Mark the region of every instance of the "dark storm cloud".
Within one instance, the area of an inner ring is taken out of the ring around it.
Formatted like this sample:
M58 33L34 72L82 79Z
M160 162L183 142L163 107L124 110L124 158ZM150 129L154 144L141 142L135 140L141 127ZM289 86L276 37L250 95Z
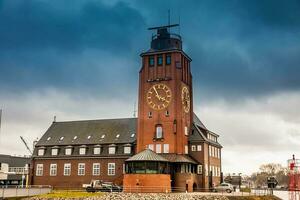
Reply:
M300 71L300 1L296 0L284 1L277 0L221 1L217 0L195 1L126 1L105 4L101 1L68 1L15 1L1 0L0 5L0 79L1 88L25 88L38 89L42 87L73 88L78 88L82 91L89 91L93 96L95 91L104 89L110 91L120 86L136 94L137 73L140 66L139 53L149 47L149 33L145 30L148 26L165 24L167 20L167 10L171 9L171 22L177 22L180 14L181 32L184 39L184 49L193 59L192 65L196 92L196 96L215 95L225 98L230 97L241 97L261 95L288 90L299 90L300 82L298 75Z
M133 84L130 73L137 74L138 66L129 66L135 61L132 55L136 55L140 47L142 34L146 34L144 20L138 11L121 2L113 5L107 5L100 2L102 1L71 1L57 1L57 5L50 1L45 1L39 0L33 1L0 1L0 78L1 88L22 90L35 89L39 89L44 87L71 88L78 88L92 91L102 89L101 85L106 82L110 74L115 79L113 85L121 76L115 71L122 70L124 75L124 80L129 84ZM127 70L124 70L125 66L121 65L126 65ZM126 76L131 77L126 80Z

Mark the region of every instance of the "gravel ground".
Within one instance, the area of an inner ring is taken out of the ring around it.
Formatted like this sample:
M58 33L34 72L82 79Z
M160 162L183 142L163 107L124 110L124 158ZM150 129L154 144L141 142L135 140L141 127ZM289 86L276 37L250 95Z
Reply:
M108 193L101 196L94 197L80 198L76 198L76 200L197 200L228 200L228 198L224 196L207 196L199 195L191 193L192 194L186 193L170 193L164 194L150 193L144 194L146 193L139 194L141 193ZM45 200L42 198L34 197L27 199L30 200Z

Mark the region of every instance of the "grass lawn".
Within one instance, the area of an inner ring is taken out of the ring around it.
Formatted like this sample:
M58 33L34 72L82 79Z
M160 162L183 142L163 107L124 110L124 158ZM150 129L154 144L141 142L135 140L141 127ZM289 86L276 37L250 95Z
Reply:
M39 195L36 197L45 198L81 198L86 197L101 196L104 194L100 192L93 193L89 193L84 191L75 191L59 190L55 190L48 194Z
M228 196L227 198L230 200L280 200L280 198L273 196L248 196L250 197L245 196L241 197L243 196L240 197L236 196Z

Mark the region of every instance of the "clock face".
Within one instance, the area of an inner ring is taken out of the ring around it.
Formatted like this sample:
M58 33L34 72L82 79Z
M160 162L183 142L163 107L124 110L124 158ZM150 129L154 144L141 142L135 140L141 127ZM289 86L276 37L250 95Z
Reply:
M148 104L152 109L157 110L161 110L167 108L171 101L172 96L170 88L167 85L163 84L155 84L148 90L147 95L147 100Z
M188 89L185 85L182 89L182 102L184 111L187 113L190 111L190 94Z

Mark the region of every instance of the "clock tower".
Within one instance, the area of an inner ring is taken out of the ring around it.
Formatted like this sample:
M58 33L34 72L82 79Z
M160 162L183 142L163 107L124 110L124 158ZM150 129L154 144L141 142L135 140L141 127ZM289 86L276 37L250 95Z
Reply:
M182 40L180 35L170 33L170 29L179 25L175 24L173 25L149 28L149 30L153 30L157 33L152 36L151 47L149 50L141 54L142 62L142 66L139 75L139 93L138 116L137 152L137 153L146 149L150 149L157 153L188 154L188 140L189 134L193 121L193 101L192 78L190 65L191 59L182 49Z

